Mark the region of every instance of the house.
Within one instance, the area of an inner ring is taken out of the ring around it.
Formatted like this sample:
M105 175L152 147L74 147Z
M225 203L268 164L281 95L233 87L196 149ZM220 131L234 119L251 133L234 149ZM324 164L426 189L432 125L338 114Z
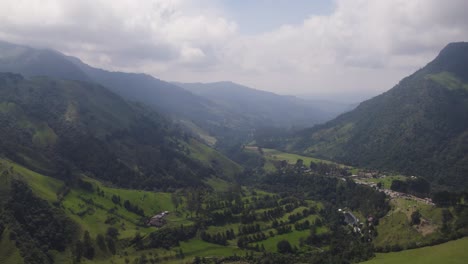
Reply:
M345 211L342 213L344 214L345 222L350 225L355 225L359 223L359 219L354 216L351 212Z
M150 219L147 223L148 226L152 226L161 227L165 225L166 223L165 217L169 214L169 211L165 211L158 214L157 214L150 218Z

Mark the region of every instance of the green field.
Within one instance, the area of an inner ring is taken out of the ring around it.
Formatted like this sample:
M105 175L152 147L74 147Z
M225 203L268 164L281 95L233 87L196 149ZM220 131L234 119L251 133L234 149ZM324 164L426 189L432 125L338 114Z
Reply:
M407 250L399 252L377 254L377 256L373 259L363 263L368 264L439 264L462 264L467 263L468 257L468 237L466 237L461 239L434 246L426 247L417 249Z
M285 160L289 163L291 164L295 164L299 158L303 160L305 165L309 165L311 161L315 162L316 163L322 162L323 163L331 164L332 162L325 160L310 157L301 155L283 152L273 149L263 149L264 155L268 158L275 160Z
M98 234L103 234L109 226L113 226L119 229L121 239L130 238L134 236L137 231L143 235L155 230L155 228L139 227L140 216L126 210L123 206L114 204L111 199L114 194L121 197L121 205L126 200L142 208L147 216L156 214L162 211L168 211L172 212L168 218L170 224L176 226L193 224L183 216L187 213L182 210L175 212L175 208L172 202L170 193L134 190L108 187L96 180L90 178L84 177L85 181L92 183L94 191L92 192L77 188L72 189L63 199L61 203L64 211L70 218L80 225L82 231L88 230L93 238ZM4 167L12 167L14 172L27 182L36 195L52 203L58 201L58 192L65 185L62 181L34 172L14 163L7 161L2 161ZM96 189L102 190L101 195L97 194Z
M187 146L190 151L190 157L191 157L199 161L205 165L211 167L215 170L217 174L216 176L232 179L241 172L242 168L241 166L226 157L215 150L197 141L193 140Z
M11 264L20 264L24 263L21 256L19 251L15 246L14 242L10 241L8 237L10 233L6 229L1 237L0 235L0 263Z
M265 156L265 163L263 167L265 171L272 172L276 170L274 163L278 161L285 161L290 164L295 164L299 159L303 160L305 166L309 166L311 162L317 163L336 164L336 163L327 160L319 159L307 156L283 152L275 149L262 148L263 155L256 146L247 146L245 149L250 152ZM352 173L354 173L353 168L346 166L352 169ZM341 166L345 165L337 164Z
M391 200L391 209L386 216L381 219L377 229L378 235L374 242L377 247L382 247L398 245L405 249L410 245L423 245L428 243L432 240L439 238L442 235L439 230L442 223L442 209L440 208L417 201L403 198L397 198ZM418 226L411 226L410 221L412 213L416 210L420 212L426 224Z
M390 189L391 185L394 180L398 180L405 181L408 177L400 175L390 175L392 176L388 176L381 178L373 178L361 179L362 181L367 182L380 183L382 184L382 188L386 189Z

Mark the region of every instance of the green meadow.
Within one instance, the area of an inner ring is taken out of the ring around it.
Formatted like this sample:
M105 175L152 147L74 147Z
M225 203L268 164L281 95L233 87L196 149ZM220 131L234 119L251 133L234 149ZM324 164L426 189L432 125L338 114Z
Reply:
M385 248L383 247L398 245L403 248L406 248L411 245L415 246L422 245L429 243L433 240L440 238L442 235L439 229L442 224L442 209L422 202L403 198L397 198L391 200L391 209L386 216L381 219L377 229L378 235L374 242L375 246ZM411 214L416 211L419 211L426 224L412 226L410 223L411 219Z
M305 166L309 166L310 162L319 163L332 164L336 164L336 163L326 160L296 154L284 152L274 149L263 148L260 152L256 146L246 146L245 150L254 153L261 155L265 158L265 163L263 167L266 172L272 172L276 170L274 163L280 161L285 161L290 164L295 164L299 159L303 160ZM347 167L351 169L352 173L358 172L354 168L339 164L338 165Z
M378 253L374 259L362 263L365 264L443 264L463 264L467 263L468 257L468 237L466 237L461 239L434 246L424 247L423 248L407 250L399 252L385 253Z
M108 187L96 180L83 176L84 181L91 183L94 190L100 190L99 193L95 191L91 192L78 188L71 189L64 197L61 201L61 206L65 213L73 220L80 225L82 231L88 230L92 236L105 233L108 227L113 226L119 229L121 239L132 238L138 231L143 235L152 232L156 228L148 227L141 227L142 217L126 210L122 205L125 200L128 200L131 204L136 205L143 209L146 215L150 216L158 213L162 211L170 211L171 213L168 218L171 225L189 225L193 223L187 220L184 216L186 212L182 210L176 210L171 198L171 193L145 191ZM37 196L52 203L58 201L60 191L64 186L63 182L54 178L42 175L27 169L17 164L7 161L3 161L4 166L12 167L16 175L25 180ZM120 197L120 204L116 204L111 200L114 195Z

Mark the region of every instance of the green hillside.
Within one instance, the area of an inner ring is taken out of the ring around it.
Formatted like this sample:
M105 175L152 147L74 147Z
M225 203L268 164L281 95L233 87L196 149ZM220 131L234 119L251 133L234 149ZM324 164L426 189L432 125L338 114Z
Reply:
M403 80L392 89L376 97L362 103L354 110L344 114L329 122L296 134L291 141L281 142L286 149L308 155L325 158L360 167L369 167L402 173L408 175L417 175L425 177L437 185L443 185L461 189L468 186L467 176L468 172L468 121L468 79L466 71L468 64L468 43L452 43L442 50L439 55L425 67Z
M173 254L179 250L183 250L185 257L189 259L198 256L230 256L236 254L244 254L244 250L235 246L235 240L232 246L225 246L206 242L197 237L181 242L179 247L168 249L158 246L152 249L144 250L138 249L127 243L134 240L137 234L147 241L158 228L152 227L146 227L145 222L148 217L163 211L169 211L170 215L166 218L167 224L165 229L178 228L182 226L189 228L196 223L190 219L191 212L187 211L186 198L183 192L177 193L152 192L111 187L107 186L96 180L85 177L81 180L86 184L70 188L63 181L34 172L22 166L7 160L0 160L0 178L3 188L0 192L1 196L13 191L11 185L16 179L27 183L35 196L48 202L49 206L57 207L62 214L77 224L77 237L82 237L85 232L89 232L95 248L95 254L92 261L82 260L82 263L106 263L112 259L116 263L125 263L125 259L138 259L144 254L156 254L164 262L170 262L176 259ZM8 226L12 223L10 218L0 218L0 224L6 228L0 237L0 260L5 261L0 263L22 263L22 258L18 249L10 239ZM106 236L106 231L111 227L118 231L118 241L119 249L126 252L127 257L123 258L121 254L114 256L107 250L100 250L95 239L100 235ZM70 245L65 251L43 251L52 255L56 262L71 263L73 251ZM131 211L123 205L127 202L137 206L144 212L144 216ZM289 238L297 244L299 243L299 236L294 233L282 235L283 238ZM269 250L276 250L276 240L271 240L271 247L266 240L265 242ZM250 194L245 199L270 195L264 192L260 192L259 196ZM233 227L219 225L216 232L227 230ZM179 205L174 205L174 196L178 197ZM302 232L302 236L306 236L308 232ZM26 263L36 263L30 260ZM118 196L118 201L113 199ZM0 216L5 217L7 213Z
M336 205L354 204L356 213L378 210L377 204L384 202L383 197L369 189L343 183L331 178L314 177L304 182L304 188L293 192L295 178L285 179L289 184L277 183L284 187L281 195L253 188L227 184L224 188L215 189L197 188L180 189L172 193L145 191L114 187L83 175L76 186L71 186L64 181L35 172L6 159L0 161L1 196L11 197L2 201L0 225L6 228L0 237L3 246L0 250L2 258L9 261L21 261L20 253L27 259L26 263L35 263L32 258L44 259L47 255L58 263L70 263L79 256L82 263L124 263L138 261L144 258L165 263L189 262L196 257L217 258L239 256L261 257L263 252L277 256L279 242L287 240L296 252L316 252L318 256L326 258L331 252L327 249L331 244L335 247L347 247L345 243L333 241L334 235L354 240L351 229L341 223ZM146 227L147 218L163 211L169 211L164 228ZM47 247L36 247L45 234L48 242L59 238L60 246L52 244ZM328 195L336 196L336 190L344 191L337 202L330 203L326 200ZM215 181L211 178L206 181L213 187L228 183L219 179ZM375 195L371 202L363 203L358 201L370 195ZM364 258L348 252L346 257L360 259ZM84 251L78 255L76 245L83 245ZM59 229L47 234L36 230ZM12 238L9 234L11 228L17 234ZM356 241L364 249L370 245ZM362 196L352 196L358 189ZM26 208L30 203L34 208ZM27 248L35 249L30 253ZM309 198L314 197L321 202ZM56 238L55 231L60 236Z
M24 263L23 259L20 254L19 250L16 247L13 241L10 241L8 237L9 237L10 234L8 230L4 230L0 237L0 263L17 264L22 264Z
M0 129L0 152L16 162L64 180L71 181L76 173L85 172L90 176L114 183L121 186L151 189L163 189L175 187L201 185L204 177L216 176L230 178L241 170L239 166L208 147L204 147L166 119L140 105L129 103L99 85L82 82L50 79L45 77L28 79L12 74L0 74L0 121L2 125ZM205 149L191 154L191 149ZM219 166L227 167L220 170Z
M452 264L459 264L466 263L468 256L468 238L461 239L434 246L426 247L418 249L407 250L399 252L379 254L373 259L362 264L369 264L420 264L437 264L441 263Z
M132 204L138 205L142 209L146 215L150 216L163 211L167 211L176 212L175 207L172 201L170 193L160 192L152 192L119 188L108 187L96 180L85 177L83 180L91 185L85 189L81 188L77 188L67 189L65 183L60 180L34 172L24 167L6 160L1 160L2 173L6 168L11 169L11 173L18 179L25 181L32 190L38 197L47 201L51 204L60 202L62 210L75 222L79 224L82 231L88 230L93 237L104 231L110 226L117 226L120 230L120 238L124 239L133 237L136 232L140 232L144 235L154 230L150 228L140 228L142 216L130 211L123 207L123 203L127 200ZM169 219L173 225L177 226L181 224L192 224L181 217L176 216L181 215L185 212L181 211L176 214L172 214ZM120 204L112 201L113 196L120 197Z

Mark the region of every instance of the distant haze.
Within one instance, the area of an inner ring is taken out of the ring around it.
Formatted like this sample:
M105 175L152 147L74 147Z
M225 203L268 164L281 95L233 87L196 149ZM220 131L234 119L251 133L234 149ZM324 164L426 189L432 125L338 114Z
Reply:
M415 71L436 55L449 42L468 40L468 0L405 0L383 1L374 0L294 1L279 0L275 1L181 0L152 0L130 1L101 0L91 1L59 0L0 1L0 40L57 50L80 58L88 64L106 69L147 73L164 80L183 82L210 82L228 80L259 89L284 94L323 96L339 98L340 95L357 95L356 100L365 99L389 89L403 77ZM349 102L350 97L344 96Z

